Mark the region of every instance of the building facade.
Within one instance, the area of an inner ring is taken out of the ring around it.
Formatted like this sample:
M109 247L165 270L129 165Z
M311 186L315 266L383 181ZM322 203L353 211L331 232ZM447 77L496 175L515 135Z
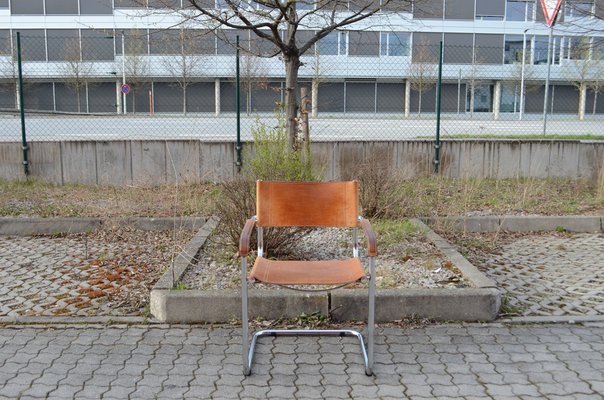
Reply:
M300 72L300 85L307 87L312 95L312 110L315 115L331 113L412 115L435 112L438 44L443 43L442 111L455 114L478 113L499 118L520 113L539 115L543 112L546 74L549 66L551 87L546 110L551 113L576 114L580 119L604 114L604 100L598 100L604 78L604 0L564 2L552 35L551 52L548 56L550 30L545 23L539 0L423 0L412 7L392 7L345 30L331 33L305 54ZM182 5L180 0L149 0L145 8L131 0L0 0L0 109L11 111L18 107L16 76L17 31L19 32L25 84L25 109L51 112L90 113L157 113L198 113L221 114L235 111L235 41L255 55L244 54L240 60L243 93L242 110L251 113L273 112L277 103L283 100L284 66L270 44L249 36L249 32L224 29L215 34L203 25L179 24L181 16L166 4L178 10ZM125 96L120 92L124 78L132 90ZM221 7L221 0L209 0L208 6ZM301 40L313 31L298 32Z

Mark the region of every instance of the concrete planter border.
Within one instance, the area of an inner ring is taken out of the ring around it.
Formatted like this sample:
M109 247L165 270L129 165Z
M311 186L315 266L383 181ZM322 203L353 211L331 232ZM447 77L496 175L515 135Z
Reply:
M561 229L571 232L604 232L604 216L474 216L470 217L425 218L423 221L430 225L444 225L457 231L474 232L495 232L499 231L522 232L536 232L555 231Z
M500 294L494 281L490 280L464 258L445 240L432 231L419 220L413 220L416 225L427 232L429 239L438 247L440 251L454 263L473 287L469 288L441 289L401 289L379 290L376 299L376 322L384 322L398 320L408 317L419 317L443 321L447 320L470 321L490 321L496 318L501 304ZM178 281L186 270L185 262L191 254L197 254L217 222L211 218L184 250L185 255L177 257L180 261L163 276L151 292L151 312L160 322L175 323L224 322L239 319L241 307L240 291L227 291L173 290L174 282ZM365 320L367 313L367 291L362 289L342 289L329 292L311 293L276 290L252 290L249 294L251 318L262 317L267 319L294 318L303 313L319 312L324 315L330 315L333 321Z

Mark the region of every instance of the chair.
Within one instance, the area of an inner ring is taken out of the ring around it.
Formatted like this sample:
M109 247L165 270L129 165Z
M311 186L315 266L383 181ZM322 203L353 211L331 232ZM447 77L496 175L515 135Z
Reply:
M240 236L239 254L241 261L242 307L243 367L244 375L250 375L257 339L266 336L287 336L310 335L352 336L358 339L363 356L366 375L372 375L373 362L375 289L375 258L377 254L376 238L369 221L358 215L358 182L279 182L257 181L256 215L247 220ZM340 286L356 282L368 280L368 298L367 347L360 332L352 330L262 330L254 333L250 344L248 334L248 284L255 282L287 286L304 285L319 285ZM329 227L352 228L352 257L344 260L296 261L276 261L265 258L265 251L263 243L263 231L264 227ZM366 237L369 263L369 275L365 272L359 259L358 227L362 228ZM247 274L247 259L251 234L254 227L257 227L257 256L250 275Z

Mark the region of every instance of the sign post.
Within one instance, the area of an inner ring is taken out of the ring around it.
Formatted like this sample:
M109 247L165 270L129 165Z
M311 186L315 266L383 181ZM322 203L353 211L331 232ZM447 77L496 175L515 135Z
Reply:
M546 22L550 29L548 41L547 70L544 99L543 114L543 135L546 135L547 119L547 109L549 93L550 78L551 64L553 60L552 48L553 26L562 0L541 0L541 3L546 21Z

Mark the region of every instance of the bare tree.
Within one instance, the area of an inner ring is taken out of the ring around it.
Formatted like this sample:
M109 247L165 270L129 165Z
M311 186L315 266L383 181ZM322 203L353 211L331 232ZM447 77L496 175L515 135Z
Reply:
M166 69L176 81L182 90L182 111L185 116L187 113L187 89L194 80L194 77L200 75L204 60L194 43L199 39L198 35L189 30L179 30L176 39L176 43L162 43L167 48L177 50L172 54L166 54L162 59L162 63ZM172 53L168 51L165 53Z
M11 44L10 36L7 36L0 45L0 85L14 92L14 105L18 108L19 104L18 81L18 72L17 57L15 49Z
M421 115L422 101L422 94L430 89L435 87L437 80L437 76L438 60L437 55L432 52L428 42L423 41L415 47L411 63L409 67L408 79L408 83L412 89L418 93L418 115Z
M131 31L125 38L126 42L124 58L124 70L126 77L126 81L131 88L132 98L132 110L136 113L136 93L141 86L148 81L149 67L146 32L136 29Z
M79 40L75 39L70 39L65 42L64 49L64 57L65 61L61 67L65 76L65 83L75 91L77 102L77 112L81 114L81 92L85 89L88 82L93 68L91 63L83 61L81 56Z
M592 78L587 84L588 88L592 90L594 96L592 108L592 115L596 115L597 106L598 94L604 91L604 81L602 80L604 75L604 51L600 48L598 49L594 49L592 53L592 62L594 65Z
M186 8L181 14L188 20L192 19L210 25L213 29L226 28L250 31L259 39L269 41L276 50L266 56L281 56L285 66L285 113L290 147L294 149L294 143L296 136L296 120L298 109L297 91L299 70L301 66L301 58L312 46L331 32L370 18L377 14L382 8L394 4L409 4L412 0L269 0L221 0L222 8L214 8L214 1L202 0L185 0ZM297 33L303 30L314 31L308 40L301 41L297 40ZM190 7L197 11L192 14Z
M267 77L267 70L263 64L263 60L254 54L246 53L241 56L240 71L240 81L242 86L243 86L246 97L246 113L249 115L252 111L252 92L256 89L263 89L265 90L269 87Z

